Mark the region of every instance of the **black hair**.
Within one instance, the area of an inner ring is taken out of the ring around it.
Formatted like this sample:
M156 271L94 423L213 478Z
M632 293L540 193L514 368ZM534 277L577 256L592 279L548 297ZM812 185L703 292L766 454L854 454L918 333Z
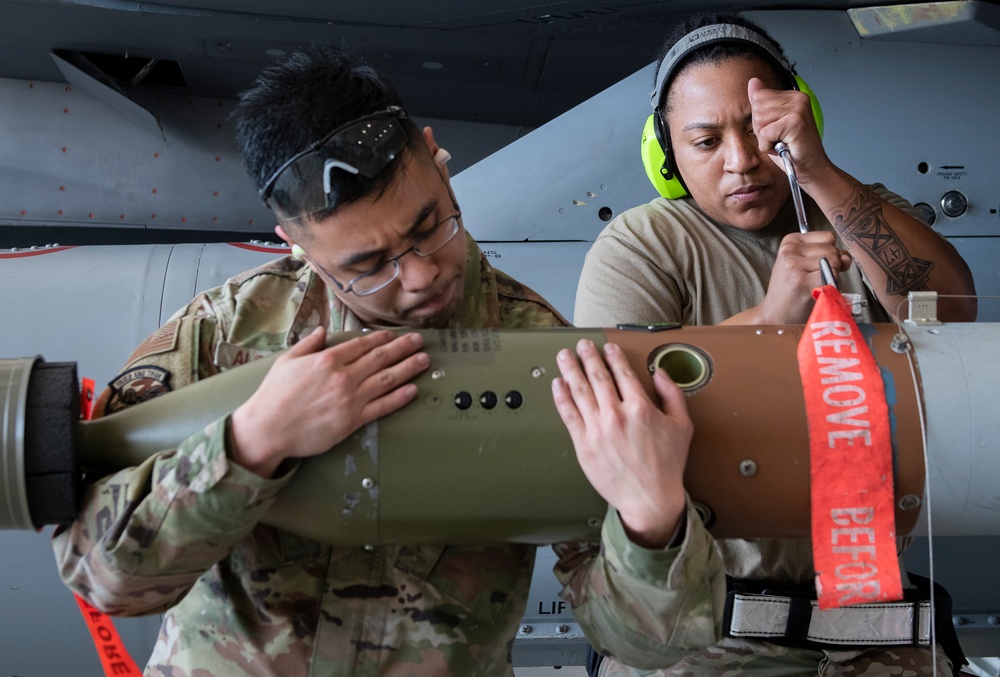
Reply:
M361 56L323 44L313 44L294 53L284 61L268 67L260 74L251 88L241 94L233 115L236 127L236 137L247 173L260 190L286 161L343 124L391 105L403 106L402 99L388 80L365 62ZM320 221L341 206L384 191L413 152L423 146L421 133L410 119L399 121L407 135L407 142L397 158L373 179L338 171L331 179L337 202L312 217Z
M786 88L794 87L793 75L795 70L787 71L759 46L742 40L728 40L706 45L687 54L675 67L669 80L663 84L662 97L659 107L664 119L669 109L669 94L672 81L689 66L697 64L713 64L731 58L759 57ZM784 57L784 52L778 42L759 25L735 13L720 13L702 12L691 16L684 22L675 24L667 36L657 58L657 71L671 48L686 35L698 29L715 24L733 24L755 32L774 44L780 54Z

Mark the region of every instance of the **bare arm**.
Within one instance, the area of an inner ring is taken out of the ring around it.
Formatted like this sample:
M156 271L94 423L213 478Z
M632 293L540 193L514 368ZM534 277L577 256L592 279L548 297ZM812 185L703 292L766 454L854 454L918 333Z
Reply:
M814 195L847 246L849 251L865 273L882 305L895 317L899 314L900 304L910 291L932 290L944 295L971 295L975 293L971 270L952 245L926 225L874 194L871 189L840 171L841 176L824 184L825 190L815 191L823 197L825 204ZM944 321L974 321L977 313L975 298L941 299L938 316Z
M833 164L827 157L810 111L808 98L803 92L765 89L761 81L755 78L747 84L753 112L753 124L761 151L768 151L776 164L781 162L773 148L778 141L784 141L790 148L800 185L816 202L847 246L847 251L864 272L881 304L895 317L909 291L932 290L944 295L970 295L975 293L971 272L965 262L949 242L920 221L877 196L866 186ZM949 321L973 321L977 315L975 299L943 299L940 308L940 318Z

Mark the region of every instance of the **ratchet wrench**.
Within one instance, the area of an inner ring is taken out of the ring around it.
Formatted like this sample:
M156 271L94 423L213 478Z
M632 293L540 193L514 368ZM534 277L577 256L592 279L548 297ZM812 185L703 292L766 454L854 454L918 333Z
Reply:
M783 141L779 141L774 147L784 163L785 170L789 180L791 192L800 231L803 235L809 231L802 195L795 170L791 160L790 149ZM820 258L821 277L824 285L831 285L837 288L837 284L832 272L832 268L826 258Z

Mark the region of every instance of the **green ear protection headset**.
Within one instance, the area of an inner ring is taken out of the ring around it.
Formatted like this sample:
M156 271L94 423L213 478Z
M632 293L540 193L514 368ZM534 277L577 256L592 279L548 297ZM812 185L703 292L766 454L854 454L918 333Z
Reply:
M666 89L680 62L690 53L707 45L723 42L748 42L763 50L763 55L771 58L788 76L788 88L801 90L809 96L813 115L821 137L823 132L823 114L815 93L793 70L792 66L774 43L755 31L735 24L714 24L695 30L678 40L662 60L650 98L654 112L648 118L643 129L641 143L641 155L647 176L660 195L671 200L687 196L687 190L676 169L667 131L659 109L666 95Z

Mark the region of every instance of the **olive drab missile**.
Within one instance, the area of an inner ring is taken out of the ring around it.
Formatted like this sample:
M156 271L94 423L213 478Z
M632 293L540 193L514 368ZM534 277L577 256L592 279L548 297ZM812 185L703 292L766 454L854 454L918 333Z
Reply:
M335 544L518 542L544 543L597 537L607 507L580 471L570 439L554 407L550 388L559 349L573 348L581 338L619 343L652 396L651 369L661 365L686 393L695 429L685 480L691 497L716 537L791 537L809 534L809 439L796 353L803 326L665 328L653 325L620 329L422 330L432 366L416 380L420 393L410 405L360 429L324 455L302 461L289 486L281 492L263 521L303 536ZM1000 382L995 369L983 369L1000 343L1000 325L988 323L923 326L906 323L862 325L884 380L892 430L897 533L918 533L928 504L933 502L935 533L943 535L1000 534L1000 501L988 478L1000 476L1000 456L994 452L1000 424L987 410L1000 397ZM82 470L132 467L234 410L255 391L276 355L240 367L95 421L79 421L73 394L77 387L74 363L46 363L39 357L0 361L4 408L0 487L0 528L25 529L72 519ZM358 335L330 334L330 345Z

